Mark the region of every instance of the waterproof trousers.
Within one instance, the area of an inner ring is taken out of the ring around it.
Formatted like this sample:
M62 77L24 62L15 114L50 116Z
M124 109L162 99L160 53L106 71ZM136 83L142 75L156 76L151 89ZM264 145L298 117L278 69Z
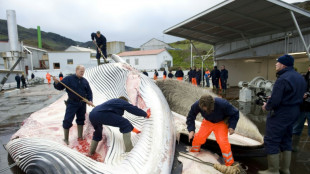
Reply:
M183 77L177 77L178 82L179 81L183 81Z
M197 86L197 83L196 78L192 78L192 84L196 86Z
M217 143L219 144L225 163L226 166L231 166L234 162L233 156L231 150L231 146L228 140L228 126L222 121L217 123L213 123L204 119L199 130L195 135L192 144L191 152L199 152L200 150L200 146L206 142L206 140L211 133L213 131L215 135Z

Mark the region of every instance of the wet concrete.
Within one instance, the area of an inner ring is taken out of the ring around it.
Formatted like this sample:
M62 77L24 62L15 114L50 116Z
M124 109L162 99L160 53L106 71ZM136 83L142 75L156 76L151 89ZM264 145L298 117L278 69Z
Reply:
M23 173L17 166L13 167L9 169L9 165L14 164L14 163L3 146L8 142L13 134L19 129L22 122L27 118L34 112L39 110L49 105L55 101L64 94L64 92L55 90L52 85L43 84L41 85L32 86L27 89L21 89L20 94L14 95L10 97L4 97L4 92L10 91L8 90L2 91L0 94L0 141L1 144L0 149L0 173L11 174L11 173L18 174Z
M19 129L21 124L30 114L47 106L55 101L64 94L64 92L55 90L51 85L44 84L30 87L28 90L23 90L20 94L5 99L2 91L0 94L0 142L1 143L0 150L0 172L8 167L9 165L14 163L2 145L6 144L14 133ZM228 100L256 124L263 136L265 132L266 113L261 110L260 106L254 104L244 103L240 103L237 101L239 94L239 88L231 88L227 90L227 94L222 96ZM291 174L303 174L310 173L310 139L307 134L308 127L306 125L302 134L300 145L300 152L292 154ZM246 153L238 153L233 151L235 160L242 163L244 167L248 167L248 174L255 174L258 170L267 169L267 162L265 154L261 151L250 150L246 150ZM187 137L181 137L181 141L176 148L176 155L178 151L184 151L186 146L191 145L187 141ZM220 154L217 144L211 143L202 147ZM12 168L1 173L9 174L13 173L16 174L24 173L17 167ZM175 160L173 168L174 168L173 173L180 173L182 165Z

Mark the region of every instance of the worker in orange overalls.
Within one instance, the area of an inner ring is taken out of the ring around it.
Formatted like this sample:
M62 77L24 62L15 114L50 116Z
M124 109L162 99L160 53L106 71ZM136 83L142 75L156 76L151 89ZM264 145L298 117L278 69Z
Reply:
M49 85L51 82L51 74L50 76L49 72L47 72L46 77L46 78L48 82Z
M191 75L192 80L191 81L193 85L197 86L196 75L196 67L194 66L192 70Z
M61 82L63 78L63 76L62 71L61 73L60 71L59 78Z
M163 78L165 81L167 74L167 73L165 69L164 69L163 74Z
M191 106L191 110L189 111L186 123L187 124L187 128L189 132L189 140L194 137L192 144L191 152L200 152L200 146L206 142L206 140L213 130L215 135L217 143L219 144L226 166L231 166L234 162L233 156L231 150L231 146L228 140L228 132L231 136L233 134L236 126L239 119L239 111L234 107L226 100L221 98L214 98L209 95L204 95ZM204 119L199 130L195 135L195 120L198 113L201 113ZM223 121L228 119L228 125Z
M175 74L175 78L176 77L178 81L183 81L184 74L181 68L182 67L179 67Z
M158 73L156 69L155 68L154 76L154 80L157 80L158 78Z

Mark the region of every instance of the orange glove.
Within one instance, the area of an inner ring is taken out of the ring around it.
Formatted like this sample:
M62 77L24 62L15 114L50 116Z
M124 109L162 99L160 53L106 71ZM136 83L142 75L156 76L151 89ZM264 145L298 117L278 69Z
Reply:
M136 132L134 133L138 134L142 132L138 130L139 129L133 128L132 132Z
M150 107L147 111L147 115L146 118L150 118L151 114Z

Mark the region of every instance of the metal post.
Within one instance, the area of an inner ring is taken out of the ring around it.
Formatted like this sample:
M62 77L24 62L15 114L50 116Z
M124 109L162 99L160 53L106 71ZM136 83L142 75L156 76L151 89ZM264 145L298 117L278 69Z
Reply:
M40 27L41 26L37 26L37 30L38 44L38 48L42 48L41 34Z
M11 68L10 71L5 75L7 76L4 76L0 84L0 91L1 91L4 85L12 71L13 71L19 62L21 61L22 57L19 57L17 61L15 63Z
M191 50L191 68L193 66L193 62L192 49L192 42L190 40Z
M300 29L297 21L293 12L291 10L290 12L292 17L298 32L301 39L303 43L307 53L309 60L310 62L310 56L308 48L306 44L303 36Z

